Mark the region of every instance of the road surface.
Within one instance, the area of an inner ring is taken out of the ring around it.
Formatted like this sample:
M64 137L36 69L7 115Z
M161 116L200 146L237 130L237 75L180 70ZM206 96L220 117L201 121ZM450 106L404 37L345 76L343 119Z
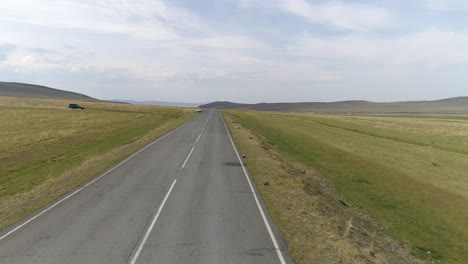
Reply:
M0 264L60 264L179 263L219 263L223 264L256 263L260 264L293 263L291 256L285 249L285 244L269 216L258 193L242 165L220 114L217 110L210 110L200 114L172 132L156 141L117 166L66 196L0 233Z

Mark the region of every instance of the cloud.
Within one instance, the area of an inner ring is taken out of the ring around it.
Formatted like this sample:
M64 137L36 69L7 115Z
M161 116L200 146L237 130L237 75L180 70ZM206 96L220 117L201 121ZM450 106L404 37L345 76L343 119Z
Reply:
M46 68L44 67L30 68L32 67L13 68L7 65L0 64L0 79L4 81L13 81L38 84L61 89L81 92L97 98L105 98L110 99L110 95L117 94L122 95L128 92L129 87L132 87L133 92L138 92L143 98L145 90L148 94L148 89L154 88L154 84L133 74L126 69L116 67L103 69L98 67L91 66L79 68L74 70L63 67L58 67L50 66Z
M444 10L461 8L463 2L457 2L420 0L405 11L392 1L302 0L234 0L212 1L126 0L119 1L105 0L0 0L0 44L0 51L0 78L43 84L64 89L73 89L101 98L126 98L187 101L203 101L221 99L251 101L268 101L338 99L356 95L359 90L378 96L381 85L391 90L394 80L400 78L401 92L421 80L428 80L428 88L444 82L460 88L466 79L460 72L468 67L468 35L462 31L448 30L455 19L444 19L442 12L439 19L430 21L433 28L426 28L426 19L432 19L431 13L420 4L428 2L428 7ZM412 12L415 7L424 15ZM399 28L398 23L409 26Z
M374 37L358 35L354 34L343 36L327 38L308 36L299 38L294 44L289 46L288 50L297 56L302 56L324 60L331 62L335 65L373 65L380 67L410 66L428 68L439 68L461 64L465 64L468 59L468 51L466 48L468 44L468 35L434 29L420 32L405 34L394 38L388 37Z
M375 5L355 3L340 1L327 1L320 3L314 3L304 0L273 0L269 1L263 0L244 0L239 3L242 8L253 7L271 8L300 17L313 24L319 24L340 30L367 32L391 27L395 24L392 13L386 9Z
M154 40L165 40L176 39L180 36L177 32L178 29L194 28L200 26L200 19L196 16L188 11L164 1L140 0L128 1L130 0L114 1L103 0L89 1L77 1L65 0L55 1L43 0L41 1L21 0L15 1L1 1L0 4L2 19L41 26L57 28L80 30L110 34L122 34L134 38Z
M7 64L18 69L23 68L35 69L44 68L61 67L66 68L70 68L75 66L81 63L80 52L76 50L72 52L65 52L65 50L56 50L41 48L31 48L18 46L14 46L15 48L10 50L8 58L4 60L4 64Z
M219 36L203 38L199 38L190 40L187 44L194 47L199 47L219 49L257 49L265 47L264 44L252 38L240 35L223 35Z
M8 56L16 47L15 45L7 43L2 43L4 44L0 44L0 61L6 60Z
M427 9L441 11L464 11L468 10L468 1L464 0L426 0L425 6Z

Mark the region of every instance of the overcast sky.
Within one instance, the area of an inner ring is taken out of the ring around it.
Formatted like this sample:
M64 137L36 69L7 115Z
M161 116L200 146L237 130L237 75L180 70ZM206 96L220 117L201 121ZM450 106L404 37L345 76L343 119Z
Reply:
M345 0L339 1L299 0L82 0L1 0L0 5L0 80L33 83L84 93L102 99L124 99L193 102L224 100L240 102L329 101L360 99L379 101L437 99L468 94L468 1L464 0Z

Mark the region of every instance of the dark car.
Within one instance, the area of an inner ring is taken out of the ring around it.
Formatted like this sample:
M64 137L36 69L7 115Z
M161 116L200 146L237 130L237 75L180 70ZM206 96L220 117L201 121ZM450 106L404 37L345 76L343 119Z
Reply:
M85 108L77 104L70 104L69 103L68 108L73 109L83 109Z

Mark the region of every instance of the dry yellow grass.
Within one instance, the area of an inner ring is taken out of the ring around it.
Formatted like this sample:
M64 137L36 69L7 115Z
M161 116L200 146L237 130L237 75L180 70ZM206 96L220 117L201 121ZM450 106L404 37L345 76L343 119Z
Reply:
M305 263L418 263L419 261L412 257L402 245L390 238L380 226L363 212L351 207L347 202L322 180L314 169L299 163L279 153L271 143L258 136L252 131L233 119L230 114L225 113L225 119L236 143L242 153L246 155L245 162L274 220L281 231L295 260L300 264Z
M354 116L322 115L320 117L331 122L346 122L360 126L366 126L378 129L390 129L422 136L441 136L445 137L456 136L461 136L468 137L468 124L467 120L459 119L451 119L443 118L443 116L434 116L431 118L420 119L396 117L388 116L390 117L380 116ZM461 118L467 116L458 116Z
M0 131L0 230L77 187L150 142L181 124L193 115L193 109L157 107L104 103L93 101L78 102L86 107L84 111L67 109L68 101L18 98L0 98L0 123L3 127Z
M273 144L272 148L278 151L285 157L316 169L320 176L357 207L363 209L375 219L396 238L403 242L411 253L420 258L435 263L464 263L468 256L468 217L468 207L466 207L468 196L468 150L464 144L468 139L464 134L468 120L468 116L369 116L341 116L241 111L233 111L224 112L237 122L245 126L265 142ZM306 182L307 188L312 195L322 188L316 181ZM359 223L358 218L353 217L353 227ZM366 232L368 236L372 236L373 232ZM376 238L381 237L378 231Z

